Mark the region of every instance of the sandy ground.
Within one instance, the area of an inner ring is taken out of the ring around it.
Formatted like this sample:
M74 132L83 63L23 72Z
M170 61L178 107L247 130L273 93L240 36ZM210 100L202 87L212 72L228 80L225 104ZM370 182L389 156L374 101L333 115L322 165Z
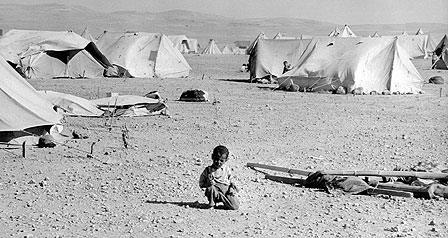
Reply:
M424 161L434 162L443 168L448 168L448 99L446 86L424 84L424 95L388 96L360 96L272 91L268 85L246 84L247 74L238 72L241 64L247 62L247 56L198 56L188 55L187 59L194 70L188 79L109 79L79 80L30 80L37 89L47 89L89 98L105 97L106 92L141 95L157 89L168 102L170 116L157 116L138 118L121 118L114 121L112 131L107 130L104 119L66 118L65 127L90 135L88 139L67 141L65 146L60 145L51 149L27 148L27 158L20 158L20 150L0 150L1 165L0 170L0 237L245 237L448 237L448 204L445 199L428 200L379 196L331 195L324 192L265 180L262 174L244 167L248 161L315 171L321 169L351 169L391 170L398 165L405 167ZM203 168L211 163L210 152L218 144L227 145L232 154L230 162L240 188L241 209L237 211L211 210L200 209L206 200L198 186L198 179ZM176 102L182 91L195 88L207 90L215 104ZM415 60L415 64L426 80L433 75L442 75L447 81L448 72L429 70L429 60ZM126 125L130 131L130 149L125 149L121 140L121 126ZM96 142L93 159L86 156L92 142Z

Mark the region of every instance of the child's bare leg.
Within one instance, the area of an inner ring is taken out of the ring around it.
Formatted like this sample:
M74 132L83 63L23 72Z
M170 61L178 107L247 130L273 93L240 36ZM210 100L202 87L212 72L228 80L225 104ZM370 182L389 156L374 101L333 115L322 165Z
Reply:
M212 207L213 207L217 204L215 204L218 200L219 196L219 192L220 193L217 187L212 185L212 186L206 188L205 192L205 196L206 196L209 202L209 206Z

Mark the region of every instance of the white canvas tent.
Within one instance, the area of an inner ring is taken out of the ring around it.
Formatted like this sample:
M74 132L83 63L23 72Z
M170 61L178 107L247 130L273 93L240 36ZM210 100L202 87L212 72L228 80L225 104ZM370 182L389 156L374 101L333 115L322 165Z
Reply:
M340 29L336 26L334 30L331 31L331 32L327 35L331 37L335 37L337 36L341 33Z
M39 31L25 30L11 30L0 39L0 53L11 63L19 66L19 67L27 78L42 78L69 77L73 78L84 77L90 78L97 77L102 77L104 70L112 66L105 56L100 52L94 43L72 32Z
M279 33L276 34L273 39L277 39L279 40L286 39L286 40L297 39L294 37L289 37L279 32Z
M234 54L234 52L226 45L225 45L222 50L222 52L221 50L222 54Z
M197 39L194 39L190 38L189 37L188 42L190 49L189 53L193 53L195 54L199 53L199 47L200 47Z
M96 43L96 39L92 36L88 28L89 27L85 27L83 31L80 35L81 36L89 41Z
M184 35L167 35L168 39L173 43L173 47L180 51L182 53L189 53L190 51L189 39Z
M356 36L353 31L352 31L348 25L345 25L341 33L336 35L338 37L356 37Z
M434 54L437 58L437 62L433 62L433 67L436 69L448 69L448 37L446 34L435 48L434 53Z
M290 71L282 75L278 80L281 87L287 87L292 83L308 90L316 91L323 90L336 90L339 86L343 86L349 92L359 87L365 93L369 93L373 91L380 93L388 90L392 92L407 93L420 93L423 84L423 80L419 73L410 60L406 51L398 44L398 40L393 38L332 38L315 38L309 45L298 61L295 67Z
M134 32L136 33L106 32L99 38L97 43L102 52L107 56L111 63L119 67L120 71L119 75L126 76L144 78L158 77L163 78L167 78L188 77L191 68L185 59L179 51L173 47L172 42L163 34L156 33Z
M6 62L4 58L0 56L0 100L1 104L0 109L0 141L6 142L17 137L30 135L23 131L27 131L36 134L41 134L51 126L59 123L62 117L53 110L53 106L46 100L24 79Z
M424 35L424 33L422 29L420 28L419 28L415 35Z
M424 58L428 57L428 53L432 51L433 44L431 38L427 35L409 35L405 34L407 35L401 35L397 36L398 38L398 44L406 50L411 58L413 58L424 57ZM389 37L392 38L394 37Z
M249 58L249 62L250 80L268 77L277 77L281 75L284 67L283 62L288 61L292 66L296 65L301 55L304 51L311 40L307 39L303 40L282 40L264 39L260 38Z
M378 33L378 32L373 33L375 34L370 35L371 38L380 37L381 37Z
M240 55L241 55L245 54L246 50L244 49L242 49L238 47L233 47L232 50L233 54Z
M207 46L202 52L202 54L207 54L218 55L222 54L222 53L218 47L213 39L210 39L210 40Z

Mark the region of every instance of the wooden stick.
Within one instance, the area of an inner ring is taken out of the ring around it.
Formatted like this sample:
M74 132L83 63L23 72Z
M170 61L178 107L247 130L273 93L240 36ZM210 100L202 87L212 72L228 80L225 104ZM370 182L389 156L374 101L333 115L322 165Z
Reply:
M304 176L308 176L312 174L313 172L301 170L285 168L285 167L274 166L261 164L255 163L247 163L247 167L254 168L260 168L265 169L282 172L293 174L303 175Z
M413 177L427 179L446 179L448 178L448 174L446 173L419 172L413 171L376 171L372 170L372 171L368 170L364 171L349 171L331 170L328 170L320 172L323 174L342 176L366 176L389 177Z
M95 142L94 141L91 145L90 155L91 154L92 156L94 149L94 145L97 143Z
M127 140L129 137L128 133L129 131L126 125L126 123L123 127L122 132L122 138L124 146L127 150L128 146L129 145Z
M405 184L399 184L385 183L371 182L370 185L377 188L391 190L398 191L411 192L413 193L415 197L421 197L430 198L430 196L429 192L427 188L422 186L413 186Z
M367 194L372 195L378 195L378 194L394 196L405 197L413 197L413 193L409 192L399 191L384 189L374 188L372 187L366 190Z
M26 156L26 142L25 140L22 144L22 157L25 158Z

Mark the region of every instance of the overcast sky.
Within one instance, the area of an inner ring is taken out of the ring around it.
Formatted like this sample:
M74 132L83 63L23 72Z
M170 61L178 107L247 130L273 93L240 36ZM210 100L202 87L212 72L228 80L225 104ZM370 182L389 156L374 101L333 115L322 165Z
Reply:
M368 23L379 24L419 22L448 23L448 0L19 0L1 0L1 3L14 3L29 4L52 3L61 3L71 5L75 4L84 6L99 11L107 12L123 10L128 10L157 12L177 9L181 9L238 18L279 17L290 17L310 19L342 24L364 24Z

